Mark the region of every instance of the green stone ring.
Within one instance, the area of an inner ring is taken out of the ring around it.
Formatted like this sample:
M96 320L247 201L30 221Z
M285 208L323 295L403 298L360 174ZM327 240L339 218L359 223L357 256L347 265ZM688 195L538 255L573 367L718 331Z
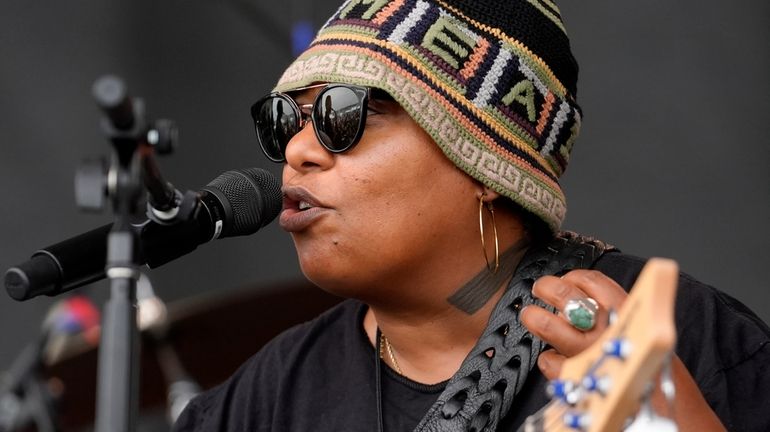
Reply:
M598 310L598 303L593 299L589 297L584 298L568 300L564 308L564 313L570 324L579 330L584 331L592 330L596 323L596 314Z

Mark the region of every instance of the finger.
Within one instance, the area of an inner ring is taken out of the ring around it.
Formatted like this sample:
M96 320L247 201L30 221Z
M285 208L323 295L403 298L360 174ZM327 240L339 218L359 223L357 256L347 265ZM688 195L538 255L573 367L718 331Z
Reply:
M534 335L538 337L565 355L570 356L576 355L580 352L598 337L598 333L590 332L584 332L576 329L568 322L564 319L538 306L531 305L526 307L521 311L520 318L523 325Z
M587 297L588 295L579 289L575 283L555 276L543 276L536 280L532 288L532 292L534 296L555 307L560 310L564 310L565 303L571 299L578 299Z
M592 270L572 270L561 278L563 282L571 284L577 289L583 292L589 297L594 299L605 308L611 308L617 310L623 303L627 295L625 290L611 278L598 271Z
M538 279L533 286L533 294L545 302L553 306L564 313L566 305L571 301L589 298L589 296L571 281L553 276L545 276ZM596 306L593 310L591 322L583 321L577 321L573 324L565 313L561 315L561 319L569 323L582 331L590 330L591 327L596 328L596 323L605 323L608 317L607 313L602 310L601 303L597 302ZM600 330L604 325L599 325ZM585 302L587 307L589 302Z
M570 300L575 300L589 297L594 299L598 305L598 310L593 320L599 330L605 328L608 322L610 310L618 310L622 304L627 294L615 281L600 272L591 270L573 270L560 278L549 276L538 279L533 286L533 294L562 311Z
M553 380L558 378L563 364L566 358L566 357L553 349L545 350L538 356L537 363L538 367L544 376L549 380Z

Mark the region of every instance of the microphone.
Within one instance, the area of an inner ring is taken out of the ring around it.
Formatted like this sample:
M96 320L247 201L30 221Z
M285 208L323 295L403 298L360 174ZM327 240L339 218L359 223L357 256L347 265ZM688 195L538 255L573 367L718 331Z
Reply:
M275 219L282 207L282 200L279 181L270 172L257 168L226 171L211 182L199 192L187 192L181 206L192 205L190 220L168 225L151 220L132 226L138 238L137 262L154 268L193 251L199 245L215 239L252 234ZM109 224L37 251L25 262L6 271L5 276L5 286L8 293L15 300L22 301L41 295L54 296L106 277L107 238L113 224Z

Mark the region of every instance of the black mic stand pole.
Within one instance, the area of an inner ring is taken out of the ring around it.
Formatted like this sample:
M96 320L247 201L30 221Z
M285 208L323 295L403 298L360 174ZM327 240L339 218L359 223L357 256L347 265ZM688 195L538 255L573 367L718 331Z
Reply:
M138 397L138 366L139 350L136 317L136 282L139 276L138 266L133 260L135 249L136 238L129 225L130 215L131 197L138 183L131 163L127 166L117 162L110 169L110 176L115 178L113 204L116 216L113 228L108 237L108 250L106 266L106 273L110 281L111 293L103 311L104 317L99 351L97 401L96 432L134 432L136 424Z
M107 175L92 166L78 172L76 193L80 207L95 209L103 204L105 190L111 202L115 216L113 227L108 236L106 270L111 286L111 296L104 308L101 341L99 350L96 418L95 431L100 432L135 432L137 419L139 372L138 363L140 347L138 338L136 284L139 277L138 243L136 233L131 227L131 219L138 215L143 179L163 196L151 196L150 201L165 202L171 185L162 181L152 159L153 142L160 135L175 135L162 128L148 128L142 101L129 99L122 81L115 77L106 76L97 80L93 87L93 95L106 115L102 120L102 126L113 145L113 154ZM144 166L153 172L145 173Z

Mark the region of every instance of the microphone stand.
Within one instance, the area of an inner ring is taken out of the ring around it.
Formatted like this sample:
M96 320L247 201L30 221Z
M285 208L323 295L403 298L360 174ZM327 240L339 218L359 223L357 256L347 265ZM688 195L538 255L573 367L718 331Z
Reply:
M139 376L138 362L140 349L138 336L136 284L140 275L136 232L131 227L131 220L138 215L143 181L147 185L150 193L149 203L162 203L160 213L170 220L174 217L178 194L170 183L164 182L153 160L154 151L170 152L176 139L176 129L171 121L157 122L150 127L146 121L143 100L128 98L124 83L116 77L106 76L96 81L93 87L93 95L105 115L101 122L102 128L112 144L113 152L109 169L105 176L103 164L92 164L78 171L76 178L76 196L80 207L92 210L100 209L104 204L105 194L111 203L115 219L107 244L106 274L110 281L111 295L104 309L98 364L97 403L95 430L99 432L134 432L136 428Z
M43 352L48 340L50 329L44 328L40 336L23 350L0 381L0 432L7 432L19 430L27 430L31 423L35 424L37 432L55 432L60 430L56 420L53 397L42 374L43 362Z

